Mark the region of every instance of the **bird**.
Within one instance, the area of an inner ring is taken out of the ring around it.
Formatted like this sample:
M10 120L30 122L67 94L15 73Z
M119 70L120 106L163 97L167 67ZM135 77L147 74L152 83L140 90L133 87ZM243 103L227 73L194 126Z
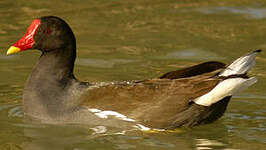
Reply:
M261 50L256 50L240 57L228 65L217 61L211 61L188 67L178 70L168 72L157 78L139 80L123 81L97 82L88 82L82 81L76 78L73 72L76 55L76 41L75 36L70 27L64 20L56 16L43 16L33 20L25 35L14 44L7 50L7 55L9 55L32 49L39 50L41 55L37 63L34 67L25 84L23 95L24 116L36 121L43 123L60 124L79 124L100 126L98 125L122 128L134 128L142 130L149 130L153 129L164 130L170 130L182 127L189 128L200 125L214 122L223 115L232 96L236 93L247 88L257 82L256 77L250 77L246 74L255 64L255 57Z

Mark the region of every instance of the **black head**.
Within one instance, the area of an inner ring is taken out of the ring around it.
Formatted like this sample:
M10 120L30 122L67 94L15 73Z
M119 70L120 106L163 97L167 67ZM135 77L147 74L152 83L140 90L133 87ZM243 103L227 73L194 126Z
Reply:
M41 23L34 36L34 39L35 43L33 46L34 49L38 49L44 51L49 51L57 49L63 49L67 46L71 46L74 42L75 44L75 38L73 33L71 29L67 23L63 20L57 17L53 16L40 17Z
M41 52L46 52L60 49L64 50L66 46L67 47L70 47L75 48L75 44L76 44L74 35L71 29L67 23L65 21L58 17L52 16L45 16L40 18L34 19L27 32L23 37L12 46L10 48L7 53L7 54L11 54L22 51L30 49L37 49L43 51Z

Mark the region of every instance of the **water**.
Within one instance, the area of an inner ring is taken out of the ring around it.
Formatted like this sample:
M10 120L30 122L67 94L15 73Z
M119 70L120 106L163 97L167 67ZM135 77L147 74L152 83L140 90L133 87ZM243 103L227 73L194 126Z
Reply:
M257 57L257 64L250 74L258 76L259 82L247 90L233 97L224 116L213 124L201 126L190 129L180 129L173 133L148 133L135 131L124 134L96 134L88 127L70 125L60 126L41 124L32 124L23 122L22 97L24 83L32 68L38 59L40 53L36 51L27 51L11 57L5 56L6 49L23 35L33 18L44 15L56 15L65 19L72 27L77 39L78 51L78 58L76 64L75 73L78 78L90 81L106 81L140 79L156 77L168 71L210 60L216 60L228 63L239 56L257 48L266 49L266 3L260 0L248 1L209 1L185 0L177 1L167 0L163 1L157 0L149 1L137 0L133 1L127 0L119 0L115 1L105 0L94 1L68 0L64 1L54 0L39 1L29 0L15 0L11 1L0 1L0 81L0 149L7 150L44 150L49 149L84 150L95 149L99 150L148 149L160 150L167 149L198 150L216 149L221 150L261 150L266 149L266 101L265 88L266 84L265 51Z

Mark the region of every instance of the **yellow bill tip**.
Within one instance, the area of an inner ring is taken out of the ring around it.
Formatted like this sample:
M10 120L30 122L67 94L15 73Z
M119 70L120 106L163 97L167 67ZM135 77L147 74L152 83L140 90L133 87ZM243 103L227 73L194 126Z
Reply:
M9 55L17 53L21 51L21 49L17 47L13 46L11 46L8 50L6 54L7 55Z

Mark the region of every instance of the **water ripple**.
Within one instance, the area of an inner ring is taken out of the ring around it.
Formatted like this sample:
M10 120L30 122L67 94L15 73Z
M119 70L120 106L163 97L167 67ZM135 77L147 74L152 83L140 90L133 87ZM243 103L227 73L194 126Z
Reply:
M219 14L226 13L239 14L243 15L248 18L255 19L264 19L266 16L266 8L258 8L242 7L244 8L236 7L229 7L224 6L220 7L212 7L198 8L195 10L205 14Z

